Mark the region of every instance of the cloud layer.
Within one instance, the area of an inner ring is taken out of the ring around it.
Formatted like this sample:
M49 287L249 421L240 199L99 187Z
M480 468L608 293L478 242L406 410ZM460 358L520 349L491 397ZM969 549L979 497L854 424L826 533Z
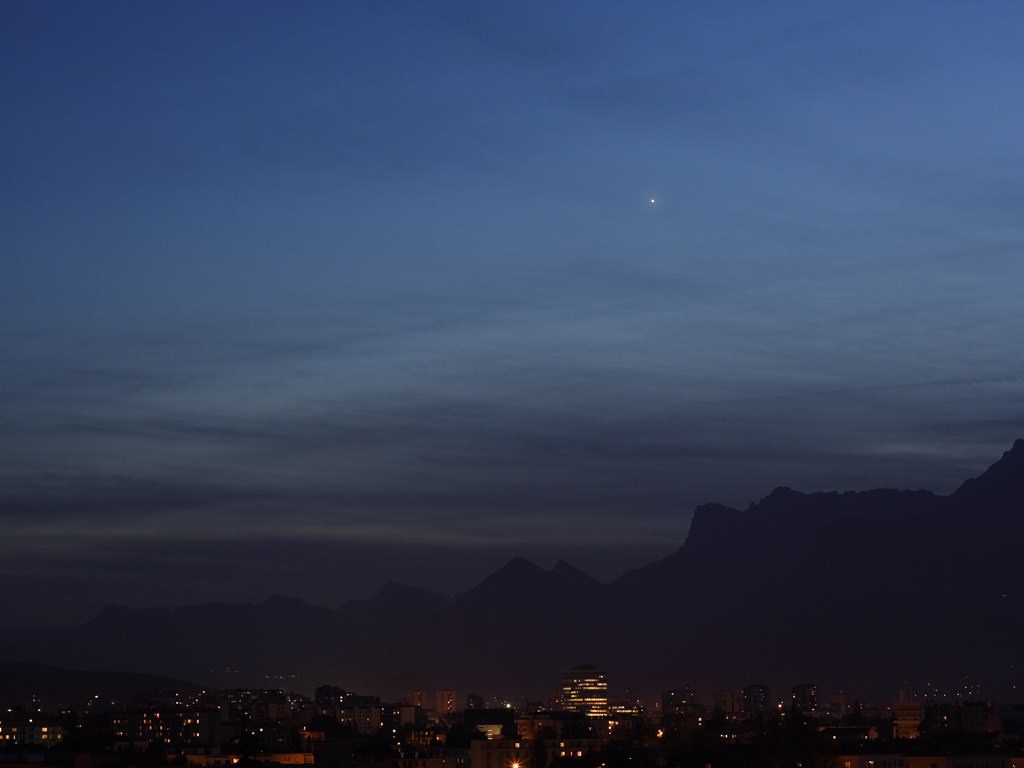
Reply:
M8 576L40 584L11 615L27 621L59 618L68 607L38 607L43 588L74 580L81 612L110 600L261 599L267 589L342 599L397 577L455 591L513 554L573 558L605 579L681 544L693 505L712 500L743 506L782 483L809 490L904 485L946 492L982 469L1023 432L1018 330L1024 311L1020 179L1024 111L1017 96L1019 7L999 4L969 15L953 2L916 9L877 5L714 8L553 3L487 8L463 3L103 7L8 2L0 11L0 69L10 117L1 125L0 296L0 518L11 532L0 545ZM279 543L290 559L308 551L349 553L307 577L271 553ZM266 577L249 578L267 556Z

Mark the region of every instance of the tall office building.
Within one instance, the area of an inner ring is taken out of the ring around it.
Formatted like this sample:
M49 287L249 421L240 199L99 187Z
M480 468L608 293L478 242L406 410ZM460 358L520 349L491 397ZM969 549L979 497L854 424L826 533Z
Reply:
M733 719L742 712L742 697L740 693L736 691L728 689L720 689L715 694L713 700L714 710L717 714L728 718Z
M662 692L662 709L663 715L682 715L690 713L697 703L697 698L696 693L690 686L684 687L686 688L666 690Z
M705 709L698 703L696 693L690 686L682 688L663 691L662 696L662 726L665 731L675 734L701 725Z
M764 714L768 712L770 708L770 691L767 685L759 684L752 684L742 688L743 706L744 713L748 715L760 714Z
M608 711L607 683L603 672L590 665L578 665L563 673L562 680L562 703L563 709L582 713L589 717L607 717Z
M793 708L806 714L814 714L818 709L817 690L816 685L804 683L793 686L791 690Z
M439 715L453 714L456 710L456 693L452 690L437 690L435 693L435 703L434 710Z

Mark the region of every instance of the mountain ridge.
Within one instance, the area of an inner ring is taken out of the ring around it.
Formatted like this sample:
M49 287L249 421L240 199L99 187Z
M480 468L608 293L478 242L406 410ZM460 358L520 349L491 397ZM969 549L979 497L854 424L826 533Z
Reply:
M1016 548L1024 529L1019 510L1024 509L1024 440L1018 440L995 463L945 497L921 490L882 489L804 493L782 485L742 510L715 503L697 506L687 538L670 554L605 584L562 560L547 570L523 558L511 559L464 593L452 597L389 581L367 600L349 600L334 610L278 595L256 604L213 603L152 610L109 605L81 626L5 653L67 666L144 669L221 687L282 677L308 689L327 681L357 690L402 692L406 687L537 692L555 685L561 671L583 658L598 660L612 679L647 686L740 686L754 679L797 677L848 690L858 684L866 695L893 695L900 682L964 675L993 681L993 686L1016 684L1016 650L1024 641L1024 579L1016 567Z
M27 704L32 697L40 697L44 705L54 711L61 705L78 707L85 698L98 695L108 697L129 695L154 690L169 692L193 693L201 690L201 685L167 677L146 674L61 668L53 665L11 662L0 662L0 701L6 706L17 704Z

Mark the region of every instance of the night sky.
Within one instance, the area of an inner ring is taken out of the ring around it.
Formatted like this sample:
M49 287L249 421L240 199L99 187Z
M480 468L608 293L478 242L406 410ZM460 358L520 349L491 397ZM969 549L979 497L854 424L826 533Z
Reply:
M83 621L104 604L169 605L209 600L260 601L276 591L333 607L392 578L447 592L464 590L515 554L548 566L562 557L604 580L671 552L684 541L693 506L711 500L743 507L782 484L805 490L923 487L946 494L1024 436L1021 330L1024 326L1024 5L1014 2L505 2L3 2L0 7L0 563L6 623Z

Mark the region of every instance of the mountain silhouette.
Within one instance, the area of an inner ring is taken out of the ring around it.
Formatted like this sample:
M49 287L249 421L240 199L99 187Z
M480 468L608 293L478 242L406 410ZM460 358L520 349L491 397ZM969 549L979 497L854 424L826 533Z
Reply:
M946 497L919 490L802 493L782 486L742 510L711 503L696 508L686 541L669 556L603 584L562 560L549 570L517 557L462 594L453 598L390 582L369 600L349 600L335 611L277 595L260 604L207 604L168 609L106 608L83 626L18 643L9 639L3 653L13 660L153 673L194 680L210 686L270 685L309 690L323 682L392 697L414 688L541 695L558 686L561 671L587 658L605 669L613 686L638 686L652 698L663 689L691 683L708 699L713 691L765 680L781 691L794 682L814 680L822 691L845 690L870 701L892 701L901 687L982 685L985 697L1010 699L1019 681L1019 649L1024 646L1024 576L1017 563L1024 522L1024 443L1019 439L996 463Z
M151 675L116 672L69 670L46 665L23 663L0 663L0 700L7 705L27 706L34 696L41 701L40 705L47 711L56 711L62 706L80 707L83 700L97 696L104 698L118 697L153 691L168 693L194 693L202 690L195 684L170 678Z

